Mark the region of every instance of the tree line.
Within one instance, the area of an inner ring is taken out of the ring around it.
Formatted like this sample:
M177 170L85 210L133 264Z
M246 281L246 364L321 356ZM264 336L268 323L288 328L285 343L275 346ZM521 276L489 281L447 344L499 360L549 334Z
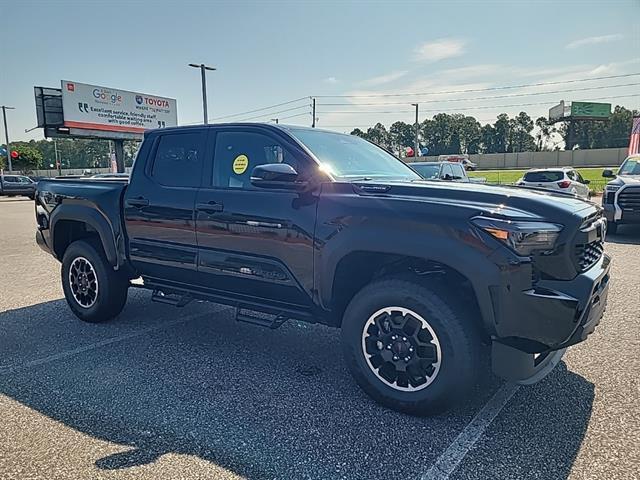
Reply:
M494 123L483 125L471 115L440 113L418 124L420 147L428 149L428 155L454 154L497 153L555 150L559 149L558 142L553 142L553 138L559 138L565 143L565 149L587 149L624 147L628 146L633 116L639 115L638 110L629 110L622 106L616 106L610 117L605 121L587 120L551 124L546 117L539 117L535 121L524 111L512 118L506 113L499 114ZM415 147L415 125L396 120L388 129L381 123L377 123L365 131L355 128L350 134L362 137L403 157L407 147Z
M633 116L639 115L638 111L616 106L610 117L604 121L590 120L550 124L546 117L539 117L535 121L524 111L512 118L506 113L499 114L494 123L482 125L471 115L440 113L419 123L419 139L421 147L427 147L429 155L453 154L496 153L554 150L559 149L558 142L551 141L558 137L565 143L565 149L579 148L584 149L623 147L628 145ZM11 162L14 170L28 172L39 169L56 168L56 146L62 168L90 169L110 166L110 149L108 140L57 139L54 146L54 140L45 140L11 143L11 150L18 151L19 157ZM415 147L415 125L396 120L387 130L383 123L378 123L364 131L356 127L351 133L371 141L403 157L407 147ZM138 142L125 141L125 166L131 166L138 147ZM6 159L0 156L0 168L6 168Z
M57 156L62 168L87 169L110 167L111 162L109 141L94 139L59 139L55 140L32 140L28 142L10 142L11 150L19 153L18 159L12 159L13 170L25 172L30 172L34 170L56 168L56 147L57 149ZM131 166L137 150L139 143L134 141L124 141L125 166ZM0 168L6 168L6 158L0 157ZM6 145L1 146L6 150Z

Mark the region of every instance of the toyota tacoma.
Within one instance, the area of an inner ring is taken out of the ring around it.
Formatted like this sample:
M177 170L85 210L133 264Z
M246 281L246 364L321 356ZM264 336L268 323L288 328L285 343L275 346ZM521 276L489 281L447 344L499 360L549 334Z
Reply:
M426 181L397 158L362 138L309 128L259 124L224 124L152 130L146 133L129 180L59 179L39 181L36 195L37 243L61 262L61 281L70 310L84 322L103 322L120 314L132 283L152 291L151 300L181 306L196 298L234 306L237 320L275 328L291 318L340 328L345 361L359 386L376 401L395 409L419 415L443 410L465 396L490 364L494 373L512 382L533 383L544 377L559 362L566 348L586 339L599 322L607 302L611 259L602 251L606 225L600 206L572 197L508 187Z

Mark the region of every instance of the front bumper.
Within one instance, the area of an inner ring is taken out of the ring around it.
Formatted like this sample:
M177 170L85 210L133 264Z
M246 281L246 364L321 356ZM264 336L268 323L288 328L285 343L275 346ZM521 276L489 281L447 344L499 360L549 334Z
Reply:
M505 295L498 289L491 291L497 315L496 335L493 339L492 356L493 369L496 374L509 380L524 383L530 383L544 377L559 361L566 348L583 341L595 330L606 308L609 285L610 257L604 253L599 261L591 268L568 281L545 280L537 282L534 287Z
M45 230L38 228L36 232L36 242L39 247L44 251L49 254L54 255L53 250L50 246L50 238L48 233L49 229Z

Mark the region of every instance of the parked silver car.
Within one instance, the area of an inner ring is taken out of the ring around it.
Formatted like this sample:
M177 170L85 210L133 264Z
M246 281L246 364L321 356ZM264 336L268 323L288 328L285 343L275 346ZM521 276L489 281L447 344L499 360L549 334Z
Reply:
M589 180L585 180L578 171L570 167L561 167L557 168L533 169L526 172L523 177L516 182L516 186L545 189L567 193L586 199L590 198Z

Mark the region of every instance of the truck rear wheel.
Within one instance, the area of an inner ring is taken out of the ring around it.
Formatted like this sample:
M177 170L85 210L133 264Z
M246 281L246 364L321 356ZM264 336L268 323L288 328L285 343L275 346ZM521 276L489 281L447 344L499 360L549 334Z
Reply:
M345 312L342 327L343 350L347 364L360 387L376 401L390 408L412 414L423 415L442 411L463 398L478 378L477 369L480 363L481 339L465 319L458 315L427 285L412 277L400 276L378 280L366 286L352 299Z
M91 240L78 240L70 245L66 250L62 261L61 276L64 294L68 304L73 312L80 320L93 323L104 322L118 315L122 310L127 299L128 281L121 273L113 270L106 258L99 242Z

